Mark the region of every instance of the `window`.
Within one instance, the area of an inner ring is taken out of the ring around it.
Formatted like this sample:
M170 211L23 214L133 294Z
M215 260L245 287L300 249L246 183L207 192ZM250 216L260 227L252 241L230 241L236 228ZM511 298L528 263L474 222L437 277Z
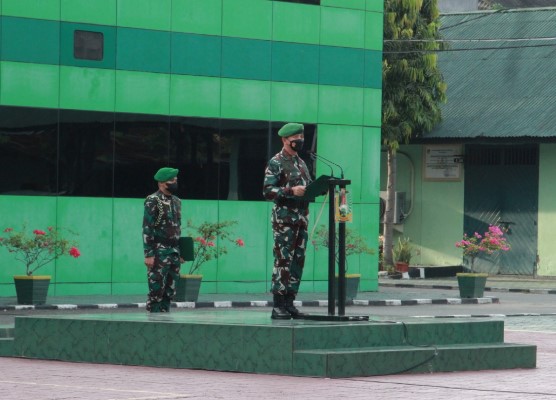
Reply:
M296 3L309 4L316 5L320 5L321 1L322 0L276 0L278 1Z
M74 57L77 59L91 60L98 61L102 61L103 59L104 38L103 33L99 32L86 31L80 30L74 30Z

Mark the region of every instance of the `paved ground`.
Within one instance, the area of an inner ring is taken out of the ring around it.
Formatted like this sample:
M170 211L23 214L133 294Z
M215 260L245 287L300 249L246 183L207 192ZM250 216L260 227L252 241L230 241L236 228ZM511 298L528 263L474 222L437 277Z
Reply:
M347 308L347 314L354 314L399 317L444 318L454 316L468 316L472 318L499 318L505 321L506 342L530 343L538 346L537 368L533 370L486 371L433 374L418 374L342 379L305 378L205 371L72 363L5 358L0 358L0 398L11 400L52 400L71 399L94 400L223 399L335 399L339 398L360 399L493 399L556 399L556 310L555 304L556 281L507 278L489 279L487 284L493 289L485 295L499 297L500 303L472 304L420 304L409 306L352 306ZM382 281L379 295L392 299L425 298L448 298L457 297L453 280L426 280L394 282ZM5 311L0 321L9 322L15 314L36 313L108 312L103 310ZM137 309L111 309L111 312L145 312ZM269 308L250 307L251 311L269 313ZM315 307L307 311L325 313L327 308ZM357 298L378 295L361 293ZM174 312L191 312L191 309L179 309ZM399 285L416 285L416 287L399 287ZM81 300L90 302L91 298Z

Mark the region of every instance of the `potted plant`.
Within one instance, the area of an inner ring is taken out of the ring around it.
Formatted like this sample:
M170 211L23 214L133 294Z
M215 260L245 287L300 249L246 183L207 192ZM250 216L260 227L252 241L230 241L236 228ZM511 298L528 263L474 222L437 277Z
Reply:
M346 227L345 246L346 261L345 259L346 273L348 270L348 260L350 255L365 254L374 254L374 250L368 247L363 237L359 235L356 231ZM346 299L351 300L356 298L360 282L361 274L346 274L346 291L345 289ZM315 238L311 241L317 251L320 246L327 248L329 247L329 232L326 226L320 225L315 233ZM338 233L336 230L336 262L339 262L338 245ZM336 275L336 287L338 287L338 278Z
M396 264L395 269L399 272L403 273L409 271L409 265L414 252L414 249L408 237L399 237L397 242L393 249L393 256Z
M464 234L463 239L455 243L455 247L463 249L463 255L470 272L456 274L461 298L472 298L483 297L486 280L489 274L483 273L479 273L475 271L475 260L481 254L486 254L491 255L499 251L509 251L511 247L504 236L504 232L499 226L491 225L486 232L482 235L476 232L471 236Z
M201 283L202 281L201 268L206 262L217 259L228 252L225 242L230 242L239 247L244 247L244 241L240 238L233 238L231 229L238 221L204 222L199 225L194 225L191 220L187 222L188 235L193 238L194 245L192 261L187 274L180 274L180 278L176 286L176 291L175 300L180 302L187 301L197 301Z
M24 226L20 232L10 228L3 229L5 236L0 237L0 247L6 248L8 252L15 255L15 259L25 265L25 275L14 275L14 281L18 304L45 304L49 285L51 277L47 275L33 275L37 270L64 255L69 255L77 259L81 254L74 240L64 238L60 231L52 226L44 230L35 229L29 234Z

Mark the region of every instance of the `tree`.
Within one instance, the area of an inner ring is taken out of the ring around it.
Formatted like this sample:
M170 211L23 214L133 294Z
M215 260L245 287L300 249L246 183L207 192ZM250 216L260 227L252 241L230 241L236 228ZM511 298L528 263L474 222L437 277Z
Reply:
M417 137L431 130L441 119L440 103L445 101L446 85L437 66L437 51L445 46L436 40L440 39L437 0L386 0L384 14L384 39L382 113L382 141L387 150L387 193L383 232L384 238L383 258L385 267L393 265L393 223L394 199L396 188L396 153L401 142L408 144L411 137Z

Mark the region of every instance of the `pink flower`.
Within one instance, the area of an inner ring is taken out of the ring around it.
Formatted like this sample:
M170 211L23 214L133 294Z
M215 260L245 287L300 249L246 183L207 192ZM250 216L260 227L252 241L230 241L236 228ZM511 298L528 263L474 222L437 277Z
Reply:
M214 242L211 241L206 244L210 247L214 247L215 246Z
M201 240L199 240L202 245L205 246L207 245L207 243L205 239L202 238L198 238Z
M35 230L32 232L36 235L45 235L46 233L44 231L40 230Z
M7 233L13 231L13 228L7 228L3 231Z
M49 228L48 226L48 231L52 231L53 229L53 228L51 225Z
M240 247L243 247L244 246L244 242L241 238L237 238L239 239L236 239L235 243Z
M75 258L78 258L81 254L79 250L74 246L69 250L69 254Z

